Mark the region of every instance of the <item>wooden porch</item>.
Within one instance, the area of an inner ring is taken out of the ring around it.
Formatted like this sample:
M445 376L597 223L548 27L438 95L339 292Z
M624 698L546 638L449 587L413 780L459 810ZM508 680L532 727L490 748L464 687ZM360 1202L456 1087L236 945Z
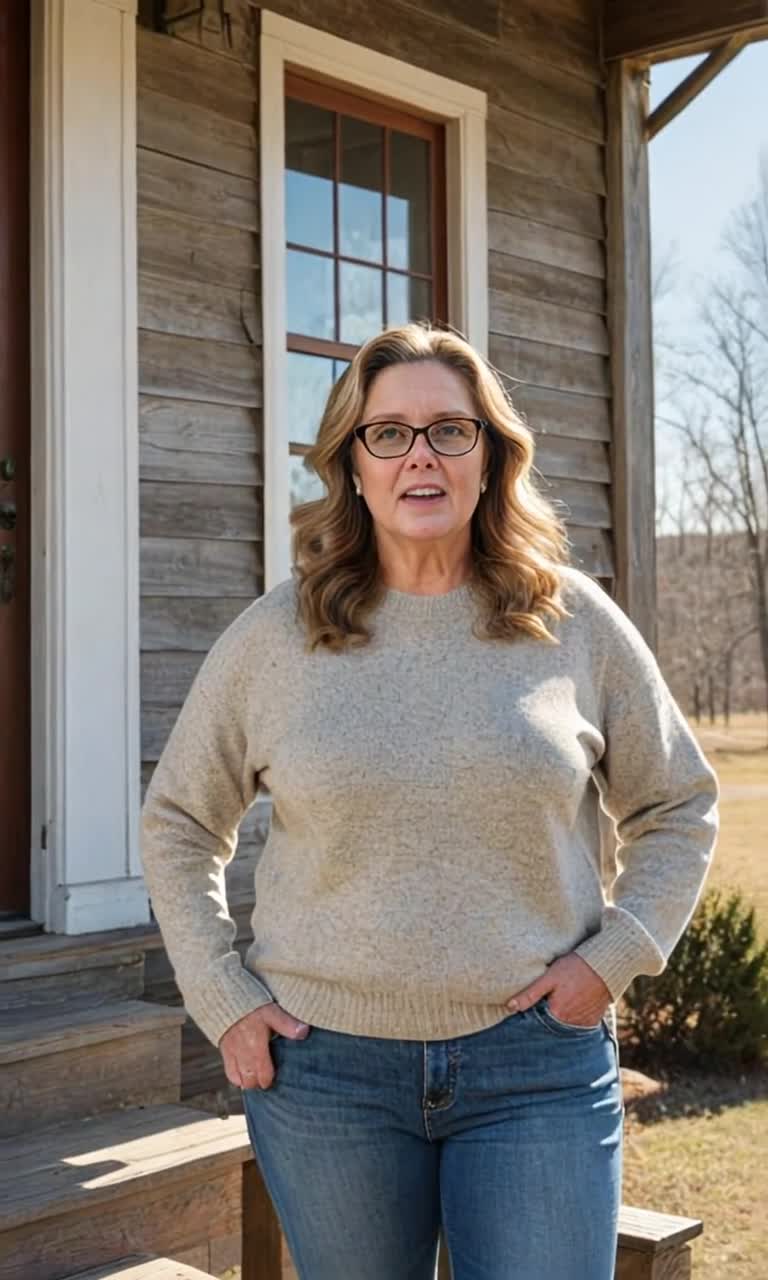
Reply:
M0 1280L208 1280L240 1265L242 1280L294 1280L295 1275L270 1202L253 1159L238 1091L229 1089L216 1052L204 1046L180 1005L154 1002L161 984L169 996L160 934L151 928L74 938L38 935L0 944ZM684 1280L691 1275L690 1241L703 1230L701 1222L623 1206L616 1280ZM451 1280L448 1259L442 1252L438 1280Z

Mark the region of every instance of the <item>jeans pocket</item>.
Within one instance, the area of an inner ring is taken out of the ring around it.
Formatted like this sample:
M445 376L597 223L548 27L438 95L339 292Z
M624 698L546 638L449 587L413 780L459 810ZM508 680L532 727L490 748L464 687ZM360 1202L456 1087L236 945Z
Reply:
M601 1018L597 1024L582 1025L565 1022L552 1013L549 1004L548 999L545 995L536 1004L532 1006L532 1010L540 1022L548 1029L556 1034L576 1037L593 1035L601 1030L605 1024L605 1019Z

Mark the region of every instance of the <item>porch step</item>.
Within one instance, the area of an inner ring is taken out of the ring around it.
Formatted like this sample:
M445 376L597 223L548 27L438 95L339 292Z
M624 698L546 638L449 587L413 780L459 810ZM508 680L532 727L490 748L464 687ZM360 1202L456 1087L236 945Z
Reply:
M181 1028L185 1021L184 1011L132 1000L93 1005L80 999L52 1006L34 1006L0 1014L0 1110L4 1138L77 1117L90 1116L125 1106L178 1102L180 1097L181 1057Z
M162 947L158 929L148 927L69 937L47 934L12 939L0 940L0 1011L35 1005L45 1005L87 995L93 1003L141 997L144 987L144 957L147 950Z
M41 934L42 930L41 926L25 917L12 913L0 912L0 941L27 936L37 936Z
M146 1256L126 1258L105 1267L98 1267L61 1280L215 1280L209 1274L198 1269L170 1259Z
M0 1140L0 1280L59 1280L80 1270L116 1263L128 1255L180 1256L197 1247L229 1242L240 1232L243 1166L252 1167L252 1155L244 1116L222 1118L171 1104L136 1108L31 1132L22 1145L14 1138Z

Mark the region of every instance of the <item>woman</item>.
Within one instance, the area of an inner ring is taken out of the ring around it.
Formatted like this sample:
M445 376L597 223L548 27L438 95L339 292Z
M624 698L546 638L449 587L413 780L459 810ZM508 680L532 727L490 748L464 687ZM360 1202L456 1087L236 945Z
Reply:
M565 529L531 483L533 441L487 364L454 333L411 325L376 336L360 350L330 396L310 459L328 494L294 513L295 573L243 612L208 654L153 777L144 812L144 859L153 903L188 1010L222 1054L228 1079L242 1089L251 1140L301 1280L426 1280L433 1275L441 1225L456 1280L608 1280L615 1272L623 1116L612 1005L637 974L659 974L694 910L708 870L716 832L716 781L640 634L600 587L567 563ZM223 873L260 780L274 797L271 831L256 872L254 940L242 965L226 905ZM610 887L600 883L600 805L617 826L622 869Z

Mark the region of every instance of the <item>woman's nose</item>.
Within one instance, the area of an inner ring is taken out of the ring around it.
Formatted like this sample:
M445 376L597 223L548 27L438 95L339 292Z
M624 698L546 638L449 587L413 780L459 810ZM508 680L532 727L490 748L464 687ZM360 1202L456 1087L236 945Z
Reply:
M409 455L410 460L423 463L426 460L434 461L435 453L429 445L426 434L420 434L415 440Z

